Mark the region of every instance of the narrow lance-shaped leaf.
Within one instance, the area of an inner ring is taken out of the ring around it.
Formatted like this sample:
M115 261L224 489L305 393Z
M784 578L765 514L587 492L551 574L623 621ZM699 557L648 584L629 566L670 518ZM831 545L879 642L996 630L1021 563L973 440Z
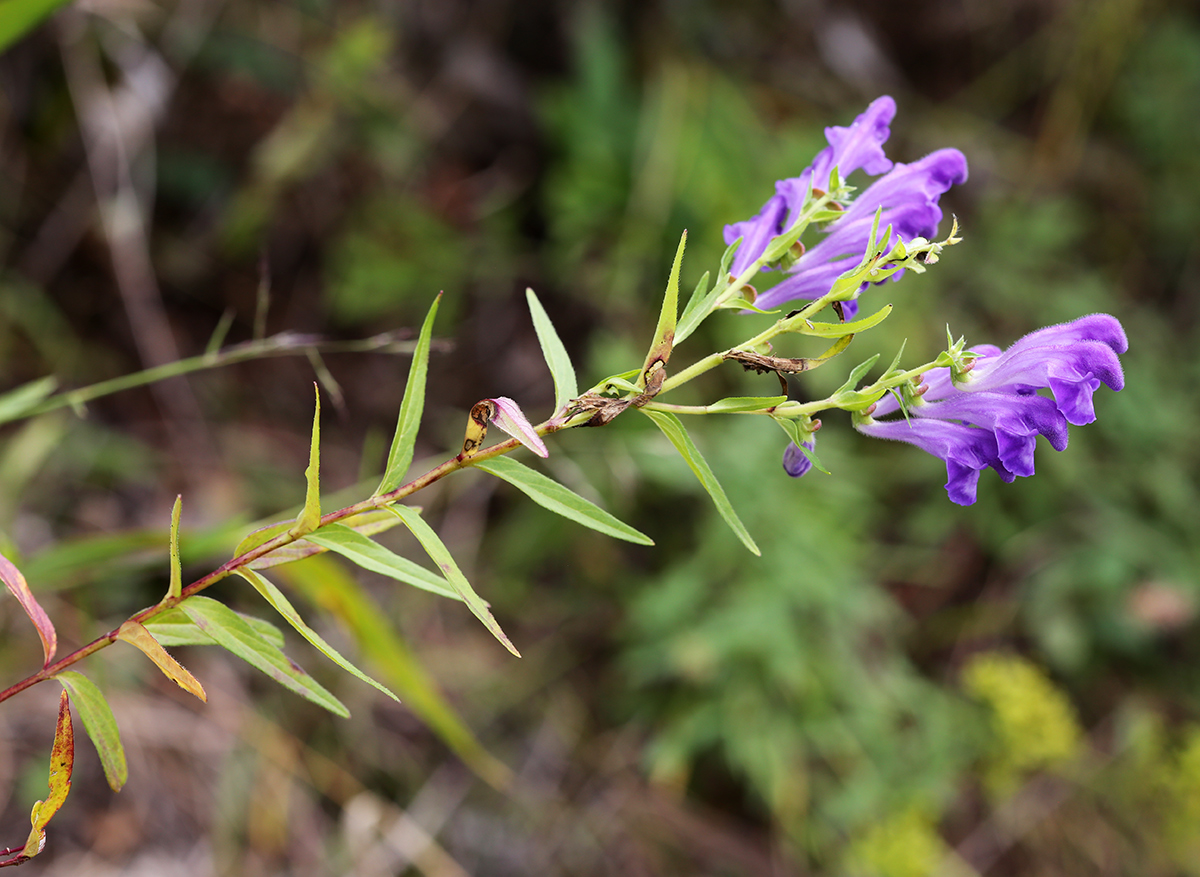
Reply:
M178 494L172 510L169 549L170 577L167 597L177 599L181 596L182 584L182 575L179 536L181 509L181 495Z
M179 607L160 614L144 625L159 643L166 647L198 645L215 646L216 642L193 623ZM277 649L282 649L286 643L283 633L279 628L267 621L241 613L237 613L258 636Z
M526 297L537 336L555 386L555 414L561 412L566 404L579 395L575 371L565 348L546 312L532 289L527 288Z
M652 545L653 541L649 537L623 522L563 485L509 457L497 457L490 460L474 463L475 467L508 482L519 489L540 505L555 513L612 537L643 545Z
M511 779L511 771L485 750L439 691L435 682L390 623L384 609L373 600L343 566L328 556L318 556L278 570L288 583L345 625L366 658L383 678L401 694L407 707L411 709L474 771L498 789L505 787Z
M806 320L793 330L801 334L822 337L839 337L864 331L877 325L889 316L893 309L893 305L888 304L872 315L856 320L843 323L830 323Z
M666 375L665 367L670 357L674 344L677 321L679 280L681 265L687 239L687 231L682 234L669 277L657 326L638 381L638 387L651 396L656 395Z
M264 640L236 613L220 602L200 596L192 596L179 605L194 624L220 645L290 690L340 716L348 718L349 712L345 706L279 649Z
M251 561L248 566L253 569L264 569L299 560L327 550L316 545L307 537L276 549ZM378 509L351 516L342 520L342 524L368 536L385 531L400 524L399 520L384 509ZM286 531L292 526L293 521L284 521L260 528L245 536L234 550L234 557L244 554Z
M675 343L680 343L688 337L703 320L706 315L701 309L711 310L713 301L724 287L719 279L712 289L709 288L710 272L705 272L693 291L678 320Z
M761 555L760 551L733 508L711 469L691 439L679 418L670 413L642 408L641 412L652 419L681 455L712 499L718 511L726 522L747 548L756 555Z
M176 683L179 687L203 701L207 701L206 693L203 687L193 675L165 650L148 629L136 621L125 621L118 630L118 639L133 645L151 659L167 677Z
M338 523L325 526L309 537L313 543L341 555L360 567L395 579L450 599L461 600L461 596L449 587L444 577L425 568L411 560L395 553L369 538L362 533ZM401 521L389 514L397 524Z
M521 656L490 612L487 604L474 590L453 559L448 549L433 530L411 506L389 506L393 514L397 515L414 535L451 585L470 609L484 624L493 635L515 656Z
M403 399L401 403L396 430L389 453L384 476L374 495L385 494L400 486L412 460L417 433L423 413L425 388L432 331L441 295L435 299L423 323L414 352Z
M4 556L0 554L0 576L4 581L9 590L18 600L34 625L41 640L44 652L44 666L49 665L56 651L57 643L56 631L48 616L34 597L22 573Z
M399 698L389 689L365 674L343 656L310 627L304 621L283 593L272 583L263 576L251 570L239 569L237 573L250 582L283 618L310 643L338 665L362 681L367 683L399 703Z
M45 826L66 800L70 789L74 757L74 743L69 698L65 689L61 694L56 730L50 760L48 783L50 794L46 800L36 802L31 812L31 831L22 854L29 859L41 852L45 844Z
M305 471L306 485L305 504L298 516L295 524L289 532L296 536L301 536L313 531L319 526L321 517L319 479L320 457L319 449L320 441L320 389L314 384L315 398L315 409L311 436L309 464Z
M108 783L114 791L120 791L128 777L127 763L117 724L110 707L99 688L83 675L75 671L64 671L54 676L67 691L83 722L85 730L95 746Z
M737 413L766 410L782 404L788 400L786 395L767 397L729 397L705 406L707 413Z

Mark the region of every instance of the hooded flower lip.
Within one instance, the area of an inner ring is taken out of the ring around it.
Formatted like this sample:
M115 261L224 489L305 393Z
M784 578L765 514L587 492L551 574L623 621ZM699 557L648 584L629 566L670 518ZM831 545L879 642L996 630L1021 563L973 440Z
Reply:
M843 178L859 168L874 176L887 171L893 166L881 147L890 134L889 125L896 112L895 102L890 96L882 96L874 101L849 127L831 127L824 130L829 145L816 156L812 165L796 177L780 181L776 185L776 192L755 218L725 226L724 237L727 246L740 237L744 238L730 269L735 276L760 257L770 240L785 230L785 221L789 221L802 206L812 179L816 188L823 188L833 167L837 166Z
M952 501L961 506L975 503L978 479L982 469L992 467L1007 482L1013 481L1016 475L1006 468L1000 457L996 437L990 430L976 428L958 423L932 419L912 418L908 420L879 421L871 420L855 425L860 432L876 438L895 440L910 443L945 461L947 469L946 489Z
M1068 440L1068 424L1083 425L1095 419L1092 394L1102 383L1117 391L1125 385L1117 353L1127 350L1128 340L1118 321L1109 315L1096 314L1029 333L1004 351L989 344L971 348L978 355L966 381L953 383L950 368L933 369L923 377L926 389L919 401L908 408L909 419L876 420L901 408L894 395L881 398L869 418L855 425L864 434L910 442L947 461L947 488L952 500L962 505L973 503L978 472L991 465L1007 480L1034 475L1034 453L1037 435L1044 435L1055 450L1064 450ZM1050 389L1054 399L1037 394L1039 389Z
M826 128L827 146L799 176L776 182L776 193L754 218L726 226L723 238L727 244L743 237L730 270L736 276L761 256L772 238L789 228L802 207L810 185L823 190L835 165L843 178L860 169L873 176L883 174L855 199L842 217L828 226L826 237L808 250L787 271L788 277L778 285L760 294L755 304L766 309L792 299L815 299L826 293L841 274L858 265L868 245L871 227L878 207L883 207L880 228L893 225L893 242L933 236L943 215L937 203L942 193L967 179L967 162L960 151L952 149L941 149L911 164L893 163L882 150L897 108L893 99L885 95L875 100L850 126ZM852 302L847 302L851 313L856 309Z
M488 400L495 405L495 411L491 418L492 422L541 457L548 457L548 450L542 440L516 403L508 397L496 397Z
M826 293L841 274L857 266L868 246L877 208L883 207L879 229L892 225L892 243L934 236L943 215L938 203L940 196L952 186L966 181L968 172L965 156L956 149L941 149L911 164L896 163L891 171L876 181L857 197L842 217L829 225L824 238L806 251L788 270L788 277L775 286L759 294L755 304L761 308L770 308L793 299L815 299Z

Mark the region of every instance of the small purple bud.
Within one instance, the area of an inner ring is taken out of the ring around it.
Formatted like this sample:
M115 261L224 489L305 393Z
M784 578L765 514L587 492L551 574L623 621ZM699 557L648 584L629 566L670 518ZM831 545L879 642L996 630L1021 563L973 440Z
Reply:
M783 456L783 467L787 474L793 477L798 478L808 473L813 467L811 459L793 442L789 442ZM803 446L811 451L815 450L815 439L803 442Z

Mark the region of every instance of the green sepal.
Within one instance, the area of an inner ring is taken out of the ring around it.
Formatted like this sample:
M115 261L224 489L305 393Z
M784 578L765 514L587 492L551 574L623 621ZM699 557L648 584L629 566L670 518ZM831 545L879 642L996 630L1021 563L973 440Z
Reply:
M642 408L638 409L656 424L680 454L708 493L721 516L752 554L761 556L761 552L736 513L716 477L678 418L674 414Z

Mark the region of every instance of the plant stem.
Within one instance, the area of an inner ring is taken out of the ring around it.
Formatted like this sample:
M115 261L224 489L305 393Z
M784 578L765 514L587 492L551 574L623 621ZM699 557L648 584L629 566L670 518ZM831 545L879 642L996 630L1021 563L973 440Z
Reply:
M481 450L470 458L458 454L411 481L387 493L376 495L322 516L318 528L359 514L388 506L433 484L452 472L510 452L522 445L515 437ZM184 587L178 597L166 597L162 601L131 616L127 620L143 624L267 554L305 537L285 531L256 547L227 561L219 567ZM117 641L120 625L0 692L0 703L34 685L47 680L92 654ZM547 421L534 428L540 436L555 432L567 427Z

